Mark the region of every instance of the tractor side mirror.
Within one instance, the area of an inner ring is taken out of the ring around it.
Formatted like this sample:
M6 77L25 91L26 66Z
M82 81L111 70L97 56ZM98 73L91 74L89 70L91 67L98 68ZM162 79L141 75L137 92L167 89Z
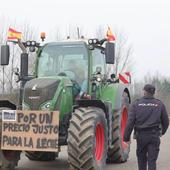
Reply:
M108 42L107 41L105 50L106 62L108 64L114 64L115 58L115 44L110 42Z
M1 48L0 61L0 65L4 66L9 64L9 60L10 52L9 45L2 45Z

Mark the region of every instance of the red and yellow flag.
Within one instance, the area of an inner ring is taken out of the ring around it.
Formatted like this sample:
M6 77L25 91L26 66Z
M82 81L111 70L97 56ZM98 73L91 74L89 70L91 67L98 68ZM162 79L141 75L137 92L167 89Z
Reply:
M22 33L15 30L11 28L9 28L8 33L7 40L18 40L19 39L20 40L22 36Z
M107 40L110 41L115 41L115 36L113 34L111 29L110 28L109 26L108 28L107 33L106 37L107 35Z

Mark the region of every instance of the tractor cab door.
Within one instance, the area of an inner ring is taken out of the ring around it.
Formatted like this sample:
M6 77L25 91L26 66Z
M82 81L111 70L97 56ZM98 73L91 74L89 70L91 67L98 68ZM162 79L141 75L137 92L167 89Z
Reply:
M94 74L97 70L97 68L101 68L101 73L102 75L106 75L106 65L105 56L102 51L101 49L97 48L95 48L92 52L92 73Z
M96 49L92 50L92 61L91 59L92 65L92 70L91 68L92 76L91 74L92 78L91 79L93 80L91 86L91 90L92 96L95 95L95 97L93 98L99 99L100 95L100 94L106 83L107 79L107 74L106 63L105 56L102 50L103 49L98 48L94 48Z

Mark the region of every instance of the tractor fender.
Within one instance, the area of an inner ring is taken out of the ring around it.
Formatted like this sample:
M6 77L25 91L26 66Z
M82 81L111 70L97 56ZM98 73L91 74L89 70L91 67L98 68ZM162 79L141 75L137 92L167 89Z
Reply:
M129 86L127 85L115 83L116 84L110 84L105 88L103 89L102 93L101 98L103 101L107 101L111 102L112 106L112 111L116 111L121 109L122 103L122 96L124 92L125 92L127 96L129 101L127 102L131 103L131 99L130 94Z
M5 107L9 108L13 110L16 110L17 106L13 103L8 100L0 100L0 107Z
M102 101L105 101L105 103L109 103L109 109L107 117L110 119L108 119L109 135L109 147L113 148L112 140L113 142L113 125L114 115L113 113L120 111L122 107L122 100L123 100L122 96L126 93L126 96L127 94L129 105L131 101L130 95L130 91L128 86L123 84L119 84L117 83L115 84L110 84L103 89L101 97Z

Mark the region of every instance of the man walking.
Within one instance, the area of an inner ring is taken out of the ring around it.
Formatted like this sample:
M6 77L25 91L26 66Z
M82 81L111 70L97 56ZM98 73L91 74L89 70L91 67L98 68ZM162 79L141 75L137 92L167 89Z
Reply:
M158 157L159 152L160 140L160 136L165 134L166 131L169 125L169 121L167 112L164 104L159 100L154 98L155 91L155 87L152 85L148 84L144 86L144 96L140 99L136 100L131 106L125 131L124 136L124 141L126 142L130 142L130 136L132 132L133 128L134 129L137 142L137 152L138 164L139 170L147 170L147 166L148 166L148 170L156 170L156 161Z

